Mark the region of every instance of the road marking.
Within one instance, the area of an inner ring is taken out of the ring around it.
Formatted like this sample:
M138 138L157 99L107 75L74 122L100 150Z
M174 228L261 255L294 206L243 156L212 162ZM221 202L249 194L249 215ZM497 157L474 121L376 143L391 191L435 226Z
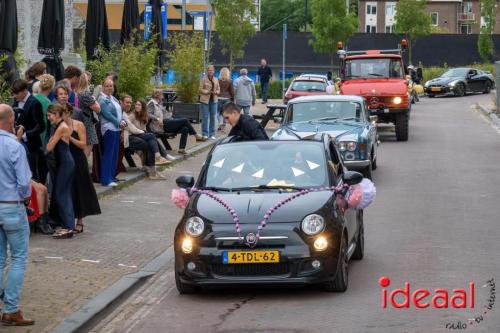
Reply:
M161 204L161 202L150 201L148 202L145 203L152 204Z
M100 260L93 260L85 259L81 259L82 262L96 263L100 263L102 261Z
M120 263L120 264L117 265L121 267L133 268L137 268L137 266L133 265L125 265Z
M63 260L63 257L59 257L45 256L46 259L52 259Z
M136 201L128 200L124 200L119 202L123 203L133 203Z

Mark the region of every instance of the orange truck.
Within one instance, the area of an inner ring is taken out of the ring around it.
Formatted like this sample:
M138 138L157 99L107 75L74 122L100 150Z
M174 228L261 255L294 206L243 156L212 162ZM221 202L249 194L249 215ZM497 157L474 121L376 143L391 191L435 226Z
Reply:
M411 103L402 55L407 45L406 40L402 40L398 49L386 50L376 50L354 51L346 50L341 42L338 43L338 55L341 61L341 79L340 94L361 96L365 100L371 116L376 116L378 123L394 123L397 141L407 141L408 137Z

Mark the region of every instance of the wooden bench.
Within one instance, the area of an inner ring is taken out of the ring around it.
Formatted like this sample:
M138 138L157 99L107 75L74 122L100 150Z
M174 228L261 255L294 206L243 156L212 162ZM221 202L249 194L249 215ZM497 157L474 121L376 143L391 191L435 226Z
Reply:
M269 104L271 105L267 105L268 111L263 115L253 115L254 120L255 119L261 119L261 124L264 129L271 118L275 123L279 117L281 121L284 117L284 113L287 107L287 105L283 104ZM278 109L278 113L276 116L275 113Z

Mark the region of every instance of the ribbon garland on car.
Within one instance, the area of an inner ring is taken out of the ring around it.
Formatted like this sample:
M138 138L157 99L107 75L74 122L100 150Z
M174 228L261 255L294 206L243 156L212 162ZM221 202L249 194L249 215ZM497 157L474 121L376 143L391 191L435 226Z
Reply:
M257 242L260 238L260 233L267 223L272 214L281 207L299 197L312 192L331 191L338 195L340 194L345 195L352 187L346 184L342 184L337 186L305 189L299 191L286 198L283 199L278 202L272 207L268 209L259 224L256 236ZM198 193L206 195L220 204L232 215L239 241L243 241L243 237L241 235L241 230L240 221L235 209L233 208L226 202L216 194L208 190L204 190L195 188L189 190L190 194Z

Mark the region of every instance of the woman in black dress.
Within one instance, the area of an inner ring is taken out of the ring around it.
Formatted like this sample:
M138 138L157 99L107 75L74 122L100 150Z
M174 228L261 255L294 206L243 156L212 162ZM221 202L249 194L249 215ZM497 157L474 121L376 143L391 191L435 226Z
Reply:
M71 133L70 138L70 150L75 163L75 168L73 182L72 198L73 202L74 214L77 220L74 232L81 233L84 229L83 220L86 216L97 215L101 213L100 207L94 186L93 185L89 171L87 160L84 152L87 146L86 131L85 125L81 122L72 118L73 107L67 103L63 116L64 121L69 128Z
M62 106L58 104L48 106L48 120L54 127L46 148L48 153L54 155L55 164L51 171L51 180L53 184L51 200L49 211L51 219L51 223L56 227L56 231L53 236L55 238L71 238L73 235L73 230L75 226L75 219L72 198L72 186L75 164L69 148L70 136L71 135L69 127L65 124L62 118L64 110Z

